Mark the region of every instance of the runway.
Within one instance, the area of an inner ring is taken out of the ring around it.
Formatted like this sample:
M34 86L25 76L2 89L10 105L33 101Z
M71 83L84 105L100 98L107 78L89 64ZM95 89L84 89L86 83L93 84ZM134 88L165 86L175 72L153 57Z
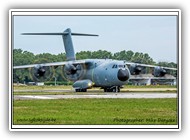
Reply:
M131 99L135 98L138 99L143 98L147 99L152 98L177 98L177 93L136 93L132 92L134 93L112 93L101 95L87 94L83 95L76 95L78 94L72 95L14 95L14 100L28 100L43 99L41 100L48 99L70 99L91 98L122 98Z
M127 89L122 89L121 92L128 92L126 93L131 92L166 92L175 91L178 89L174 88L131 88ZM23 89L25 90L21 89L23 90L14 90L14 92L75 92L75 90L73 89L43 89L39 90L38 88L38 90L34 89ZM88 92L103 92L103 90L97 89L88 89Z

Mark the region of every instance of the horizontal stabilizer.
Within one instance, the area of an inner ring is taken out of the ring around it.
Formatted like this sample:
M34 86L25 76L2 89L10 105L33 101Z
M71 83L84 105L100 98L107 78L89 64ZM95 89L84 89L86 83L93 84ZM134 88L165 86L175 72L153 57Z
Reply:
M63 33L22 33L22 35L67 35L70 33L66 32L61 32ZM94 34L89 34L75 33L71 33L71 35L78 36L99 36Z
M62 36L65 49L66 55L66 57L67 61L76 60L76 58L73 45L72 40L72 36L71 38L72 34L74 36L97 36L99 35L91 34L76 33L72 33L70 28L67 28L64 32L52 33L22 33L22 35L51 35L58 36Z

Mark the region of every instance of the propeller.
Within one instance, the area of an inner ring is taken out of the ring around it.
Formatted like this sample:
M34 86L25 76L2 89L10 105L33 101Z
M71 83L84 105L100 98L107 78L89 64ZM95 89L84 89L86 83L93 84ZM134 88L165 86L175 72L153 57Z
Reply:
M75 64L69 63L63 66L62 67L61 69L63 78L67 80L74 81L75 81L79 80L83 78L86 72L86 69L84 64Z
M38 64L40 65L36 65L36 66L29 69L30 73L30 77L31 77L33 81L37 82L41 82L48 81L52 79L54 75L54 68L50 66L45 66Z
M167 73L165 69L161 67L157 66L159 67L155 67L153 73L154 76L157 77L161 77L165 76L166 72Z
M51 80L54 76L55 72L55 70L53 66L45 66L42 64L47 63L51 61L48 61L48 60L44 58L40 58L40 59L35 60L34 64L37 64L34 67L30 68L29 69L29 74L32 80L36 82L42 82Z
M137 65L138 64L133 64L129 66L130 73L133 75L137 75L141 73L142 69L142 67Z

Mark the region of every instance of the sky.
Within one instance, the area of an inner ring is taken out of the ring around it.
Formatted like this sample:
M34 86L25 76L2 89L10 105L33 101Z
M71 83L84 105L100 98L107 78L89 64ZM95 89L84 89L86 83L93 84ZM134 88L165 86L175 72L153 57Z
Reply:
M124 50L128 51L129 50L136 52L148 53L153 60L157 62L163 61L170 62L177 62L177 17L175 16L14 16L14 48L21 48L22 50L29 51L35 54L44 53L58 54L62 52L65 52L63 44L62 36L27 36L21 35L21 33L32 32L63 32L66 28L71 28L72 32L81 33L90 33L99 35L99 37L90 37L72 36L75 52L85 51L89 51L106 50L115 53Z

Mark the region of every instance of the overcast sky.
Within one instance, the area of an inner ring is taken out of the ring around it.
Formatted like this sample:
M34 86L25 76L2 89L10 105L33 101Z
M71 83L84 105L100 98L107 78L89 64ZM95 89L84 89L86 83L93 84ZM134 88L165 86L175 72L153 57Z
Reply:
M14 16L14 48L20 48L23 50L29 51L35 54L44 53L48 53L57 54L63 52L65 52L61 36L27 36L21 35L21 33L28 32L63 32L67 28L71 28L72 32L81 33L89 33L98 34L100 37L89 37L73 36L73 41L75 52L84 51L90 51L105 50L110 51L113 53L118 52L124 50L131 50L135 52L139 52L148 53L153 60L157 62L162 61L173 62L177 62L177 25L177 21L176 16Z

